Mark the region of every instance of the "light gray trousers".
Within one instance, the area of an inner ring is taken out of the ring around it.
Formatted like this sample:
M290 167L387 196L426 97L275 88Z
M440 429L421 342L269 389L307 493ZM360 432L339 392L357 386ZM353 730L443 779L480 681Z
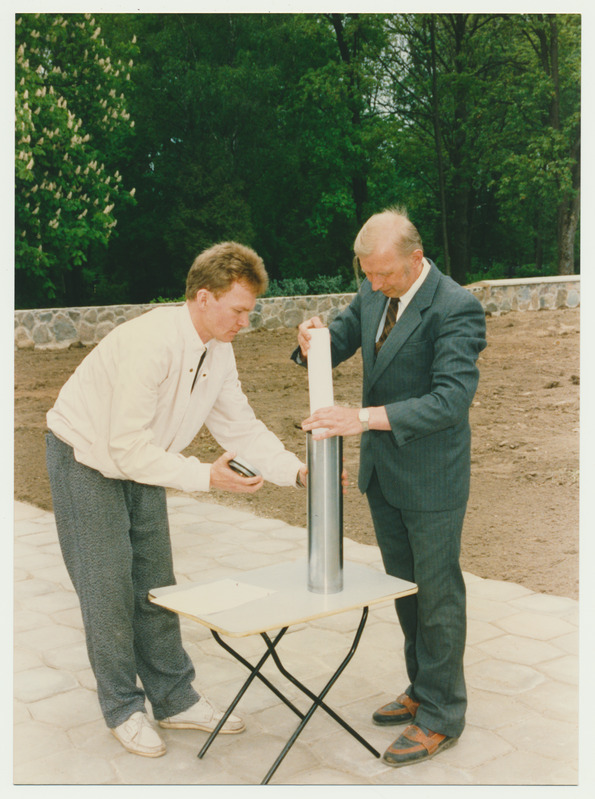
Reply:
M182 645L179 620L176 615L149 602L146 595L151 588L175 584L164 488L108 478L75 460L73 450L50 432L46 437L46 457L59 540L66 566L80 601L90 662L96 678L100 706L108 727L115 727L127 720L132 713L145 710L145 697L150 701L156 720L185 711L199 699L191 684L195 674L193 666Z

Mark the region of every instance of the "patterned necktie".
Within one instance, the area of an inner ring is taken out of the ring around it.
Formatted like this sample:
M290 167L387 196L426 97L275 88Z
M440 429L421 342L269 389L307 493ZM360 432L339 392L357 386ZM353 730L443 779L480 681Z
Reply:
M391 298L388 306L383 330L375 345L377 354L394 326L397 316L399 298Z

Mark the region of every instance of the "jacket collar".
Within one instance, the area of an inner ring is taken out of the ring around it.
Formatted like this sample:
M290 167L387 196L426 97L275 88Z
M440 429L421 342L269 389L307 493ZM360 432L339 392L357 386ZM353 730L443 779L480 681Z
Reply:
M441 278L441 273L433 262L428 259L430 266L430 270L426 278L391 331L376 358L374 360L374 343L375 335L386 299L379 291L374 298L371 313L376 326L366 331L365 349L363 353L364 359L368 359L368 364L371 368L370 386L374 383L391 362L400 349L409 338L422 321L422 313L432 302L439 282ZM370 345L370 336L372 340Z

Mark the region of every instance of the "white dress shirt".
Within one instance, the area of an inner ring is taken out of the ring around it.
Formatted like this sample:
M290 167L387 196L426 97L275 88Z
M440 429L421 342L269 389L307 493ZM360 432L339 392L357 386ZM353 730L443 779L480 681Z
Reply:
M204 424L224 450L232 450L258 468L266 479L278 485L294 485L301 463L261 421L257 420L240 385L232 344L210 340L193 390L195 371L205 347L192 323L188 307L184 306L158 307L114 329L89 353L63 387L54 406L47 414L47 426L59 439L72 446L77 461L101 472L105 477L175 488L186 492L205 491L210 488L210 464L179 454L191 442Z

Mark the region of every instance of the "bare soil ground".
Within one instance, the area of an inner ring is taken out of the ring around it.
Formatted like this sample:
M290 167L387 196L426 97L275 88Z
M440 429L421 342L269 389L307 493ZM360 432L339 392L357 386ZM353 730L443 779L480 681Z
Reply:
M465 570L482 577L517 582L535 591L578 598L579 398L579 310L560 310L509 314L488 319L488 346L480 358L481 380L471 413L473 433L471 494L463 533L462 563ZM83 347L59 351L18 351L15 355L15 498L51 511L51 499L44 458L45 413L52 405L63 383L89 350ZM298 424L308 415L307 374L288 359L296 338L294 330L260 331L240 335L234 344L242 385L256 412L290 449L305 460L305 437ZM278 518L297 526L306 527L306 492L266 484L254 497L214 492L208 500L248 510L262 517ZM344 535L364 543L375 543L367 502L356 487L359 442L355 436L344 440L345 461L351 484L344 502ZM362 364L357 356L334 371L336 403L359 406ZM209 462L222 451L206 430L199 433L187 452Z

